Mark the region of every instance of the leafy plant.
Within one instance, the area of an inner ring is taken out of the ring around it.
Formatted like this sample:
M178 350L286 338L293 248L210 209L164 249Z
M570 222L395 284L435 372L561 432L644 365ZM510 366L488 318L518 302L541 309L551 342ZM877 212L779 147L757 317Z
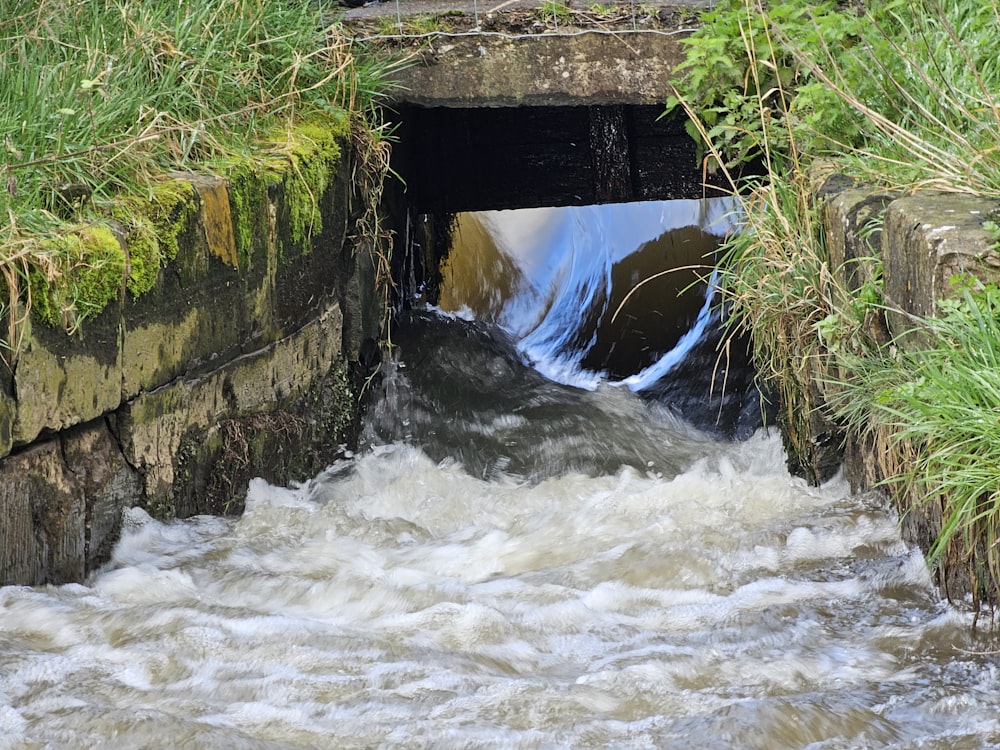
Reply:
M790 143L782 123L788 116L795 92L811 83L810 60L827 49L845 47L858 32L858 20L832 1L809 4L784 1L764 5L756 0L723 0L701 16L702 25L683 41L686 48L676 95L667 100L667 113L674 111L682 100L697 103L697 116L705 126L704 134L689 124L688 133L704 147L711 141L719 157L712 157L712 167L732 167L761 157L764 117L778 124L768 134L774 160ZM795 46L785 42L794 38Z
M983 222L982 227L990 234L993 241L992 244L992 249L996 250L1000 249L1000 224L991 219L988 219Z
M788 125L770 132L773 153L794 147L814 162L835 161L840 169L870 183L902 188L922 186L1000 196L1000 64L991 50L1000 16L997 0L878 0L861 5L824 2L811 5L793 1L723 0L703 16L705 24L686 40L686 57L676 96L667 103L670 112L682 101L697 102L697 114L707 127L704 135L688 128L703 146L713 140L722 159L711 160L731 167L761 156L761 115ZM786 166L772 156L772 165L782 170Z

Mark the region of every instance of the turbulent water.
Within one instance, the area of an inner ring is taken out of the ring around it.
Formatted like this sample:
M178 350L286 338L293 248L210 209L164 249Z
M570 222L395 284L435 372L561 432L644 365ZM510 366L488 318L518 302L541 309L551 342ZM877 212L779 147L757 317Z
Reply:
M873 497L852 495L840 479L814 489L787 474L779 438L762 430L743 442L723 442L682 422L670 406L600 381L587 390L551 381L529 364L515 337L490 323L417 312L401 321L395 358L384 373L359 452L302 486L282 488L255 481L241 519L201 517L164 525L133 509L111 563L83 585L0 589L0 748L948 748L1000 747L1000 678L991 640L971 634L971 616L939 601L920 553L901 542L894 515Z

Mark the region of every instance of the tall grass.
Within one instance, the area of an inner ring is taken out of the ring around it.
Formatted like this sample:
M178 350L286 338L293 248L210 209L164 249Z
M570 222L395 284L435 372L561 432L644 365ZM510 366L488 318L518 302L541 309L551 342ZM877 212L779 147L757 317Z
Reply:
M942 302L939 317L920 321L914 331L906 333L910 343L860 355L841 354L841 361L853 374L831 405L838 416L868 435L882 434L888 451L905 450L912 458L886 479L918 509L941 514L941 530L927 554L932 562L956 556L975 582L973 594L979 596L1000 589L1000 369L1000 288L978 285L964 287L959 296Z
M845 49L825 45L809 63L802 61L812 81L801 93L792 110L810 139L811 147L837 157L839 168L867 183L907 190L928 188L972 193L985 196L1000 196L1000 59L995 50L1000 19L1000 4L995 0L882 0L861 16L857 38ZM803 53L786 35L781 40L797 57ZM831 115L849 126L839 131L830 127Z
M1000 197L1000 59L995 52L999 0L871 0L863 5L722 0L706 16L706 25L691 38L685 74L672 104L684 107L703 148L706 168L731 169L753 159L764 166L764 178L731 184L743 204L746 226L725 244L721 278L729 325L750 332L757 364L778 390L793 451L806 454L815 449L816 424L838 427L878 448L879 479L908 510L941 517L940 533L929 551L930 563L962 565L974 596L996 596L1000 583L1000 293L994 288L965 289L940 305L938 318L914 321L921 335L887 340L878 258L867 259L851 270L831 267L813 195L814 181L830 170L846 173L869 185L903 191L931 188ZM861 286L847 291L841 283L849 277Z
M31 267L50 275L60 273L60 259L52 254L56 244L37 245L37 238L65 232L104 213L112 199L123 192L146 194L153 179L171 170L215 171L223 158L254 152L259 137L276 135L290 122L312 118L349 118L379 141L384 132L371 114L385 87L389 63L358 56L347 39L322 20L317 3L294 0L202 0L190 3L161 0L3 0L0 23L0 263L10 294L8 313L24 300L23 281Z

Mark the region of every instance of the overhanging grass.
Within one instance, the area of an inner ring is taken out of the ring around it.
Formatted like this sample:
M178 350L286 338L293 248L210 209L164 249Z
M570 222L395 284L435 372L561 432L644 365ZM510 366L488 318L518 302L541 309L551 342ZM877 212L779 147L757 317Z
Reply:
M979 557L981 583L996 589L1000 583L1000 409L1000 289L976 285L976 289L964 288L959 297L943 301L939 317L923 321L897 344L861 357L842 352L840 359L851 376L839 382L840 393L833 405L835 413L859 431L888 435L888 449L900 449L912 456L912 461L887 479L911 497L915 508L934 502L941 504L942 513L941 531L928 553L931 563L957 551L951 546L959 541L957 553L964 564Z
M86 257L61 257L58 248L78 245L51 241L51 236L75 232L109 214L117 195L150 195L154 178L171 170L216 171L227 158L253 153L257 134L272 136L287 124L308 119L350 119L359 128L380 138L382 131L370 115L385 86L386 63L357 57L348 40L323 21L317 3L294 0L201 0L192 4L165 0L11 0L5 3L0 23L0 259L9 294L4 311L12 319L23 314L28 277L54 280L88 263ZM74 321L94 313L83 304Z

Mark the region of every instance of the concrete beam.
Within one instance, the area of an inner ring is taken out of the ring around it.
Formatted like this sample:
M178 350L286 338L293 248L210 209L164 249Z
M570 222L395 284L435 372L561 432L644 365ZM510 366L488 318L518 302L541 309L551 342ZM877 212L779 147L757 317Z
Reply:
M672 92L670 84L683 57L683 40L698 26L697 13L711 6L711 0L650 0L641 4L619 0L610 0L599 7L585 8L582 4L565 2L560 15L553 15L551 4L541 0L397 0L393 2L370 2L346 12L341 20L359 41L409 55L410 65L393 76L401 87L391 94L397 104L433 107L562 107L604 105L662 105Z
M417 56L417 63L398 74L397 79L401 87L392 95L396 102L438 107L574 106L600 104L663 104L672 92L670 86L681 58L684 33L651 31L608 34L590 29L575 36L535 35L516 37L483 35L439 38L431 41Z

